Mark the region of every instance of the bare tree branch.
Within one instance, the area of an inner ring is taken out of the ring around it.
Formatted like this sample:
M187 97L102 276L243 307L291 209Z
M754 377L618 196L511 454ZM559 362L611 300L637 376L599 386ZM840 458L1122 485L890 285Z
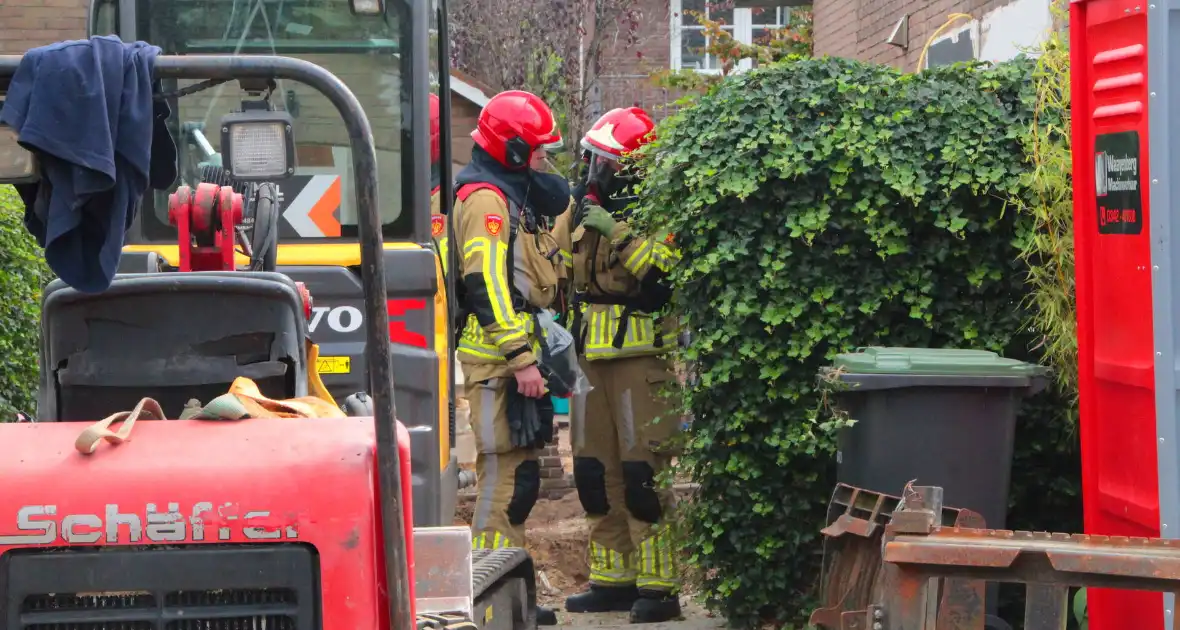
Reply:
M566 137L578 137L591 121L592 97L600 76L609 71L609 66L637 43L641 14L637 0L453 0L451 4L452 66L477 78L498 90L525 89L542 96L558 114ZM566 142L571 151L576 151L576 143ZM603 53L606 46L611 49L610 59Z

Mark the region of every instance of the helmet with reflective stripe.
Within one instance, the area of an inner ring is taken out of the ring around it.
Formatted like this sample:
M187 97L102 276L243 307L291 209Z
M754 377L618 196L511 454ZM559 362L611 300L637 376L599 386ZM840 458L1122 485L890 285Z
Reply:
M522 169L528 166L534 152L543 147L560 141L561 137L554 114L541 98L529 92L513 90L500 93L491 98L480 113L476 129L471 135L475 142L501 164L512 169Z
M431 92L428 96L429 104L429 124L431 147L431 164L437 163L440 158L440 135L441 131L440 118L440 102L439 97Z
M638 107L612 109L597 120L581 141L582 147L597 155L615 160L634 151L654 139L655 123L646 111Z

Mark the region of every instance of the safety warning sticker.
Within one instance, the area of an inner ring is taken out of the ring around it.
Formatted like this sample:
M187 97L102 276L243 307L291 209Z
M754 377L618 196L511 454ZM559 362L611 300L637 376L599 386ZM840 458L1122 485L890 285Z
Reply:
M1136 235L1141 233L1143 225L1139 133L1134 131L1098 135L1095 139L1095 153L1094 157L1096 205L1099 235Z
M351 370L351 361L350 357L345 356L343 357L319 357L317 360L317 370L319 374L348 374Z

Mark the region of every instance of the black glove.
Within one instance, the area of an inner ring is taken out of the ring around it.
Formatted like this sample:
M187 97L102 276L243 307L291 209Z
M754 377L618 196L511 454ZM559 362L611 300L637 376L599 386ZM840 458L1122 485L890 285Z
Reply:
M553 441L554 431L554 410L551 398L547 395L537 399L527 397L510 387L507 391L507 413L512 446L523 448L540 448Z
M556 436L554 424L555 416L555 412L552 399L550 395L546 395L539 399L533 399L537 412L539 428L536 445L537 448L542 448L546 445L553 443Z

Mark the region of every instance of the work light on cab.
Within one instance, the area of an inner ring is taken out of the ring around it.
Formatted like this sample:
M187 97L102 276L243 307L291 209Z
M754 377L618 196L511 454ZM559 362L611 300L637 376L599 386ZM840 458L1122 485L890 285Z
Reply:
M355 14L368 15L379 15L383 13L383 3L379 0L351 0L351 9Z
M222 146L224 157L224 164L234 179L240 181L272 181L293 175L295 168L295 144L293 140L293 119L288 113L258 107L266 103L243 102L243 111L230 113L221 119Z

